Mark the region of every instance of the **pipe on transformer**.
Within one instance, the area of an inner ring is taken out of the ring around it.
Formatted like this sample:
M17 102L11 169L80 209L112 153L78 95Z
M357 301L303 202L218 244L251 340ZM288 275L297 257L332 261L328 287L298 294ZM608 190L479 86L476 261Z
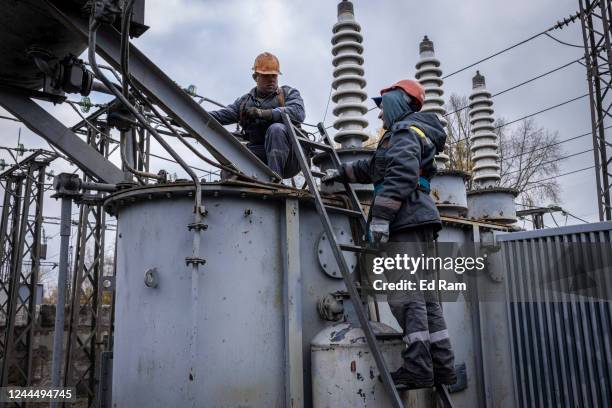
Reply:
M68 270L68 261L70 244L69 240L71 231L71 219L72 197L68 196L62 196L61 201L60 234L61 240L57 290L56 309L53 344L51 378L51 386L56 387L61 387L61 376L63 356L63 346L65 315L65 305ZM58 407L58 402L51 402L51 408Z

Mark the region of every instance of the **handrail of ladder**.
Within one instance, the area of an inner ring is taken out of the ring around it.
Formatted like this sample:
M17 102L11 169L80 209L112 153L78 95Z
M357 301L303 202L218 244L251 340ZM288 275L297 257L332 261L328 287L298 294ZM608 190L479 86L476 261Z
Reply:
M361 212L362 216L360 220L361 225L363 230L367 232L367 219L360 202L353 188L349 182L343 181L342 183L344 187L348 194L349 199L353 210ZM333 143L323 124L324 123L318 123L317 126L320 133L325 143L333 147ZM339 169L341 165L342 165L337 152L334 148L330 153L334 166Z

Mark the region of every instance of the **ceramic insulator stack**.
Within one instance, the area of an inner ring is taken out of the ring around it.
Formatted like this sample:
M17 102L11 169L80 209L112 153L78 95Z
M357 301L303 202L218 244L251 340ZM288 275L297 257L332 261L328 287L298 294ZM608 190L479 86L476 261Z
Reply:
M420 58L416 65L416 72L415 77L425 89L425 100L421 112L433 112L437 114L444 127L448 126L445 117L446 111L444 107L443 91L442 86L443 85L441 65L440 60L436 58L434 50L434 44L426 35L420 44ZM449 157L446 153L440 153L436 158L437 165L439 170L443 170L448 167Z
M476 75L473 79L473 91L469 98L469 110L471 129L471 148L473 168L472 169L472 180L474 185L473 189L494 187L499 185L500 176L499 153L498 155L499 143L498 138L495 132L491 93L487 90L484 76L477 71Z
M367 94L364 90L366 83L363 66L364 62L361 27L355 19L353 4L346 0L338 3L338 22L333 26L332 49L334 72L332 86L334 90L331 98L335 104L333 113L337 118L333 125L337 132L333 139L343 148L360 147L370 136L363 130L368 126L368 122L365 118L368 109L364 103L367 98Z

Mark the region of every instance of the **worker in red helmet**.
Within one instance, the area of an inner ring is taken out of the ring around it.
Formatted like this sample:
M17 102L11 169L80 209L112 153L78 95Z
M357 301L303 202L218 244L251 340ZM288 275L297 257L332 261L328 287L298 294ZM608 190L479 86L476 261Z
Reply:
M434 201L429 194L429 183L436 171L435 156L443 151L447 135L436 113L420 112L424 101L424 88L415 80L403 80L381 91L381 97L373 98L380 109L380 116L386 131L378 143L375 153L371 159L354 161L344 165L338 170L328 170L322 182L345 181L353 183L374 184L374 197L368 217L370 240L376 244L395 243L386 245L388 257L394 257L395 252L415 257L432 254L434 242L441 227L440 217ZM402 354L404 365L391 374L395 383L410 388L427 388L437 384L455 384L454 356L442 311L434 293L415 291L391 291L386 296L392 312L403 330L406 347ZM384 272L389 283L415 279L420 275L396 270Z

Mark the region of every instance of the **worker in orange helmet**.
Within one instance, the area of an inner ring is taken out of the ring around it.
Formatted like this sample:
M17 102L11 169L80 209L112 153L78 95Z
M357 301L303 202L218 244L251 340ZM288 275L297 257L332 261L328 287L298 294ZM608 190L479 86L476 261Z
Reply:
M279 61L276 56L267 51L258 55L254 62L252 76L256 83L256 87L225 108L210 113L218 122L224 125L239 123L243 132L242 137L248 141L247 146L257 157L283 178L290 178L296 175L300 170L299 163L292 147L288 132L283 122L281 114L286 112L293 121L300 123L305 119L304 102L298 90L289 86L278 86L278 77L281 73Z
M376 244L395 243L387 246L387 257L393 257L397 254L415 257L432 254L434 242L441 227L440 217L434 201L429 194L429 183L436 171L435 156L443 151L447 135L436 113L420 112L425 98L424 88L416 80L402 80L380 91L381 97L373 98L379 109L385 132L378 143L375 153L371 159L360 160L345 164L339 170L329 169L322 182L344 181L355 183L374 183L374 197L368 217L370 240ZM442 310L434 293L420 291L416 290L408 291L391 291L386 296L392 312L403 330L406 347L402 354L405 364L391 375L396 384L412 388L426 388L438 384L455 384L454 356ZM423 271L389 270L384 273L389 283L424 278Z

